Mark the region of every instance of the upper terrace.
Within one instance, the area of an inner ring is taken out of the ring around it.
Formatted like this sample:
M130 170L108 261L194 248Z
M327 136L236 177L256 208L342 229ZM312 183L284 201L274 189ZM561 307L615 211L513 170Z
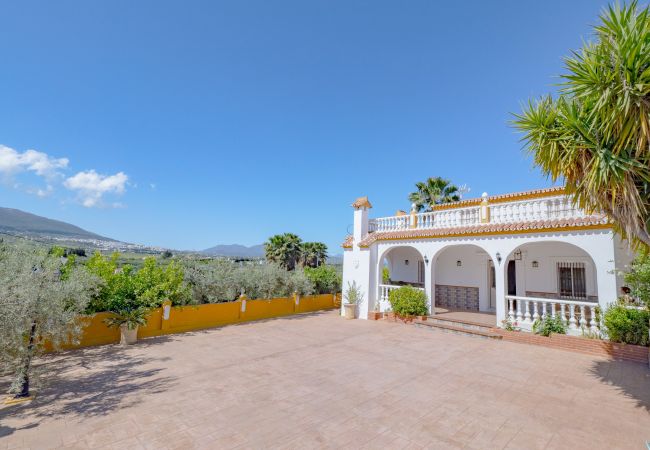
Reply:
M587 215L581 209L574 207L570 198L564 194L564 187L553 188L519 193L491 196L484 193L482 198L471 199L435 206L431 212L404 214L373 219L369 223L369 231L385 232L409 229L439 229L475 226L483 224L497 224L582 218Z
M382 237L399 238L424 237L511 232L519 232L531 230L543 230L570 227L602 228L608 225L606 218L599 214L589 214L573 204L571 197L565 193L564 187L554 187L543 189L490 196L484 193L482 197L435 205L431 211L421 213L398 211L396 215L369 219L367 232L362 234L362 239L357 243L363 247ZM353 236L349 236L342 246L351 248ZM371 207L369 201L366 207Z

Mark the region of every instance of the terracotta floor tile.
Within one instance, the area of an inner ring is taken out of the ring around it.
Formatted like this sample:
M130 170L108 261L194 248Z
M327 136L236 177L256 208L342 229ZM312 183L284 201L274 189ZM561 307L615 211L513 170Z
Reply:
M343 320L333 311L144 340L131 347L104 346L50 356L44 361L57 367L53 379L30 405L0 408L0 448L153 448L157 449L276 448L299 450L329 448L399 449L462 448L482 449L503 448L641 448L645 439L650 439L650 370L645 365L612 361L545 348L432 332L401 324ZM8 381L0 378L0 388Z

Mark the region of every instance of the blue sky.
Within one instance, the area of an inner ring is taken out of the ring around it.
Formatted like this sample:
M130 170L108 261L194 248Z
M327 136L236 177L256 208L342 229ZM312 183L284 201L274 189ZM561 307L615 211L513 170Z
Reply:
M553 91L565 55L587 38L605 1L504 1L500 2L368 1L102 1L17 1L0 3L0 102L0 204L72 223L115 239L182 249L200 249L221 243L258 244L274 233L295 232L305 239L325 241L336 254L352 220L351 201L364 194L373 202L372 216L383 216L408 207L407 196L416 181L439 175L470 187L469 197L550 186L532 165L508 121L527 98Z

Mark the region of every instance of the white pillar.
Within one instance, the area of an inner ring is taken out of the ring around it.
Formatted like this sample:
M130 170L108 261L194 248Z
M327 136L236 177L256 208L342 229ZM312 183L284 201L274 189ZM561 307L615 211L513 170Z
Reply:
M435 289L434 285L435 281L434 277L435 263L431 257L428 264L425 263L425 277L424 282L425 286L425 290L427 297L427 305L429 316L435 314L434 305L435 307Z
M505 297L507 291L505 281L505 273L506 261L504 259L499 262L495 254L492 256L495 269L495 283L496 305L496 325L501 327L502 321L506 320L507 312ZM501 258L505 258L505 256L501 254Z

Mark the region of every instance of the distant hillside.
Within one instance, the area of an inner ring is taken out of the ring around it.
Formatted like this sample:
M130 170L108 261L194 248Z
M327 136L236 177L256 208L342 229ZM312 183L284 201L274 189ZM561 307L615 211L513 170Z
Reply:
M111 241L115 240L92 233L74 225L64 222L50 219L15 209L0 207L0 232L4 232L30 236L81 239Z
M264 247L262 244L249 247L237 244L232 244L230 245L218 245L202 251L202 253L213 256L239 257L248 258L259 258L264 257Z
M264 245L262 244L249 247L237 244L232 244L230 245L218 245L202 251L200 252L212 256L236 257L245 258L262 258L265 256ZM327 262L330 264L342 264L343 258L341 254L336 255L329 255Z

